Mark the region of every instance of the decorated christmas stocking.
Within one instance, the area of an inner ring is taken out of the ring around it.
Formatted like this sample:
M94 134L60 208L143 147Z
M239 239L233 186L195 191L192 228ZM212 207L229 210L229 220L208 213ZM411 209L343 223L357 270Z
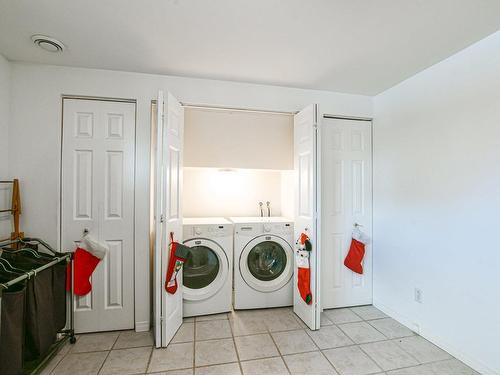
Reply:
M170 247L170 253L166 276L165 289L169 294L175 294L178 288L177 276L184 263L185 262L190 250L190 247L184 245L174 241L173 236L173 232L170 235L171 240Z
M365 246L369 239L356 227L352 235L352 239L349 251L344 261L344 265L348 268L355 272L359 274L363 274L363 260L365 253Z
M105 256L109 248L107 244L99 241L87 234L82 238L81 246L75 250L73 264L74 273L73 277L74 295L83 296L87 294L92 290L92 286L90 280L92 274L99 263ZM66 288L69 292L71 288L71 269L69 263L67 269Z
M312 295L310 287L310 253L312 249L311 241L310 243L308 236L303 233L300 238L297 242L298 248L296 251L297 275L297 285L300 294L305 303L309 305L312 303Z

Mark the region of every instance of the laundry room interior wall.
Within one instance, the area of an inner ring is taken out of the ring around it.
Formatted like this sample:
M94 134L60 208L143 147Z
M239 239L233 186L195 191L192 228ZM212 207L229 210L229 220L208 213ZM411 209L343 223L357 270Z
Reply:
M500 209L500 51L500 31L405 81L375 98L374 147L374 304L484 374L498 374L500 370L499 344L500 316L494 312L500 311L499 287L500 283L500 253L496 238ZM421 304L415 300L415 288L422 292Z
M10 106L11 69L10 64L0 53L0 180L10 179L8 171L9 154L8 151L9 144L8 139L8 133ZM11 203L12 185L0 184L0 209L10 208ZM11 217L10 213L0 213L0 240L9 236L12 228L11 221Z
M293 115L280 113L200 108L194 108L186 107L185 112L184 153L184 166L191 167L234 168L259 169L288 170L293 169Z
M185 111L184 156L184 180L183 197L185 217L203 217L260 216L259 202L263 202L263 214L268 215L267 202L270 202L272 216L282 216L283 172L293 170L293 115L289 113L282 113L213 108L187 107ZM285 207L285 209L293 212L293 208Z
M151 110L151 100L156 99L159 89L168 90L182 102L228 107L260 109L273 111L296 112L312 103L318 103L321 109L328 113L372 117L372 98L367 96L343 94L325 91L297 89L282 87L158 75L20 63L11 63L12 84L11 95L11 120L9 126L9 173L21 179L23 206L22 229L30 235L43 238L52 244L58 244L60 147L61 123L61 94L137 99L136 152L137 158L136 163L135 222L136 328L149 329L150 315L149 216L149 173Z
M199 168L184 168L184 182L183 193L184 217L209 217L260 216L259 202L263 202L264 215L267 216L266 201L271 202L271 215L276 216L282 216L282 171L270 170L200 168Z

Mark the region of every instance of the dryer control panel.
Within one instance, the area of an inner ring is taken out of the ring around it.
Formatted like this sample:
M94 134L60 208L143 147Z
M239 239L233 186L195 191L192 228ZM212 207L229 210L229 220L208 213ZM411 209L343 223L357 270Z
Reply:
M197 238L197 237L204 238L210 238L227 237L232 235L233 231L233 226L230 224L222 224L218 225L216 224L214 225L184 225L183 232L184 239Z

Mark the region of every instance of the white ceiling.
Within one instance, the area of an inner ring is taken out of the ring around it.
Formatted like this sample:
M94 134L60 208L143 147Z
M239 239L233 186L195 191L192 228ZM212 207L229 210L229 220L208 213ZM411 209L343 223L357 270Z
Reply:
M0 51L7 59L52 64L240 81L372 95L380 92L500 29L500 1L495 0L129 0L0 0ZM30 35L40 33L58 38L69 47L63 54L52 54L36 48L30 40Z

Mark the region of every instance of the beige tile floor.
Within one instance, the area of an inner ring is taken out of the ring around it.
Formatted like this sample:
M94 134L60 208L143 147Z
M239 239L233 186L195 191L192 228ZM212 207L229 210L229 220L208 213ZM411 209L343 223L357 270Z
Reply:
M331 375L354 375L377 374L406 375L468 375L477 373L447 353L411 331L372 306L327 310L322 314L321 329L317 331L309 331L289 308L243 311L186 319L170 345L163 349L154 349L151 332L136 333L128 331L80 335L75 345L67 344L45 368L43 374L61 375L66 374L116 374L125 375L153 373L159 375Z

